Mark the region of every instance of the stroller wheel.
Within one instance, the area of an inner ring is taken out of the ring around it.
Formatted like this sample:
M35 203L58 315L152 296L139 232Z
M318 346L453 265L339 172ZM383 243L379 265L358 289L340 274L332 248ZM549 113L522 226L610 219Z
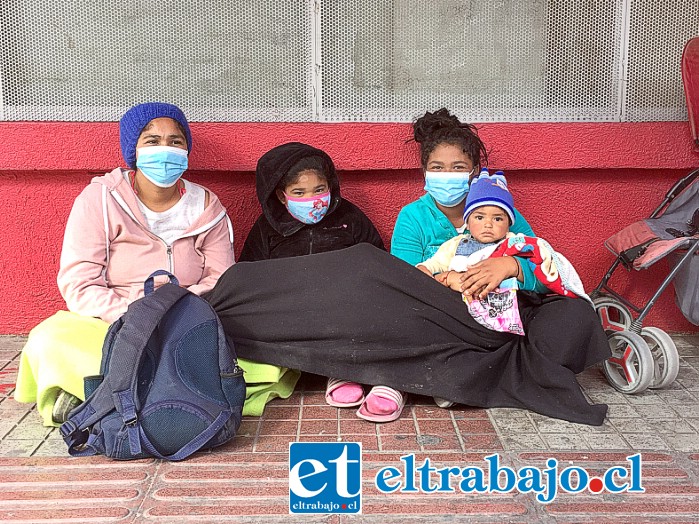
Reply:
M658 389L666 387L673 383L679 371L679 355L676 346L671 338L667 333L660 329L655 327L643 327L640 334L646 342L650 350L654 360L654 376L648 388Z
M607 333L627 330L630 328L633 318L628 308L620 302L608 296L603 295L593 300L594 307L600 319L604 329Z
M603 372L612 386L619 391L626 394L633 394L641 392L647 389L654 377L654 365L652 353L644 339L638 334L625 330L617 332L608 332L608 339L612 355L613 356L603 363Z

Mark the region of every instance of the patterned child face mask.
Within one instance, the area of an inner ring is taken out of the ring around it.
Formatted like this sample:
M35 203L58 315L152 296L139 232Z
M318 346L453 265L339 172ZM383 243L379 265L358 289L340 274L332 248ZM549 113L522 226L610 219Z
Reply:
M425 185L424 189L434 198L436 202L446 207L453 207L463 201L469 190L469 179L474 170L466 172L425 171Z
M146 178L158 187L166 188L171 187L176 183L188 166L188 154L187 150L175 147L165 146L151 146L137 149L137 156L136 165Z
M319 222L326 215L330 201L330 192L309 197L299 198L290 196L285 194L286 200L286 208L293 217L303 223L308 224L314 224Z

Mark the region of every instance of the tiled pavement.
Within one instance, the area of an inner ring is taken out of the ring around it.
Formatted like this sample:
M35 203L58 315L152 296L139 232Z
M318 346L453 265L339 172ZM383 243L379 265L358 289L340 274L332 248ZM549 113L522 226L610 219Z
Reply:
M682 358L678 380L668 389L627 396L614 391L596 368L578 376L589 398L610 404L609 418L600 428L562 422L522 410L457 408L443 411L425 397L412 397L400 420L379 426L356 418L351 410L340 410L324 405L321 377L304 376L297 391L290 399L272 401L262 418L245 418L236 439L212 452L202 453L179 464L151 460L116 462L100 458L69 458L56 430L42 427L33 405L17 404L11 397L24 337L0 336L0 522L227 522L271 523L287 521L337 523L485 522L558 523L608 522L661 523L699 522L699 335L673 336ZM540 504L532 494L496 493L476 495L459 492L420 494L406 493L380 494L374 485L375 473L384 466L401 467L404 453L416 453L416 465L429 457L433 466L486 467L483 457L498 452L502 463L514 467L533 466L545 469L548 457L558 458L560 470L569 465L581 466L593 474L626 463L626 457L638 451L642 457L644 494L579 493L559 495L552 504ZM295 441L339 441L362 441L364 467L363 516L297 516L288 514L288 443Z

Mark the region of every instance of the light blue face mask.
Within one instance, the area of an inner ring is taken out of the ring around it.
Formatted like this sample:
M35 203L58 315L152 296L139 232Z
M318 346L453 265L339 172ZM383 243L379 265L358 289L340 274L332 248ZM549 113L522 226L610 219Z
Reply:
M167 146L151 146L137 149L137 156L136 165L146 178L158 187L166 188L171 187L176 183L188 166L188 154L186 150L179 148Z
M286 207L290 214L296 219L306 224L314 224L319 222L325 215L328 209L330 201L330 192L306 198L297 198L286 195Z
M424 189L434 198L436 202L446 207L453 207L463 201L469 190L469 178L473 171L469 172L455 172L425 171L425 185Z

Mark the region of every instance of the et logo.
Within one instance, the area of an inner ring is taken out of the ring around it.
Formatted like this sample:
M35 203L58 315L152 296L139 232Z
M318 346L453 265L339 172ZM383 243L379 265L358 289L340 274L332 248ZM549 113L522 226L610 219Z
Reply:
M361 514L361 487L362 472L361 443L346 442L328 443L292 442L289 447L289 511L293 514Z

